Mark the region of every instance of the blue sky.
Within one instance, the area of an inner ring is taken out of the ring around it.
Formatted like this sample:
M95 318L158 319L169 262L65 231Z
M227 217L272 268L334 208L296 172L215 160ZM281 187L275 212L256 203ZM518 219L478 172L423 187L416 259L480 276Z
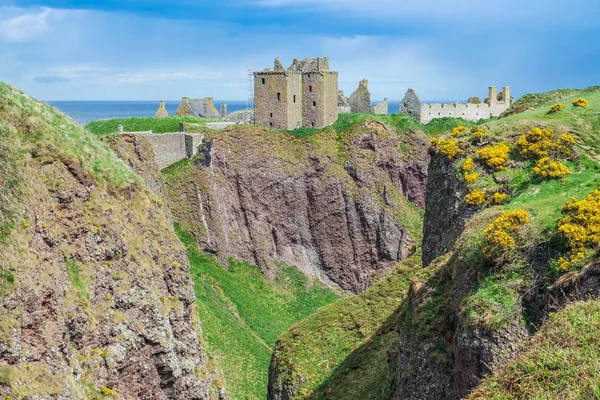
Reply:
M400 100L408 87L414 88L423 100L466 100L470 95L486 96L488 85L510 85L515 96L558 88L600 85L600 0L495 0L422 0L416 1L388 0L149 0L66 1L62 0L0 0L0 78L43 100L176 100L183 96L201 97L210 96L222 100L245 100L247 96L247 65L256 70L271 66L277 55L286 67L295 58L329 56L332 69L339 71L339 86L349 95L362 78L368 78L373 100Z

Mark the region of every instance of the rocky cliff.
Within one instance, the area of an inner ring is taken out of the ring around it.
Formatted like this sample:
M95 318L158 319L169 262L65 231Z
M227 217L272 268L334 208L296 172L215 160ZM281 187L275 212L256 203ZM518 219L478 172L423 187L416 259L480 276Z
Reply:
M62 114L4 84L0 84L0 190L3 200L0 215L0 396L43 398L91 398L118 397L128 399L203 399L219 395L210 389L211 372L207 366L185 250L175 235L163 204L130 169L94 138Z
M303 138L288 133L256 127L237 126L212 135L201 155L192 162L184 162L169 168L165 172L174 219L181 222L184 229L193 232L203 250L215 253L224 264L228 256L239 258L259 266L267 276L273 277L275 259L298 267L307 275L354 292L360 292L369 286L375 275L388 273L396 263L408 256L419 239L420 210L424 205L424 194L428 156L425 136L408 130L400 130L393 124L365 120L347 127L329 128Z

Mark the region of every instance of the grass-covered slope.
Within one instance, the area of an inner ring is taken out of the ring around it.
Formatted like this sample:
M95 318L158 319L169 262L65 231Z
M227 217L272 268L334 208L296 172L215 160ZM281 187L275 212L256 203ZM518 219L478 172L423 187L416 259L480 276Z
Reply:
M268 281L259 269L241 261L231 259L229 269L222 268L213 255L201 253L198 249L193 235L177 229L179 236L187 248L198 306L198 314L209 350L217 365L223 370L227 387L234 399L265 399L267 392L268 370L272 349L278 335L287 330L292 324L305 318L314 313L321 307L337 300L340 296L317 281L311 281L295 267L280 264L275 283Z
M185 124L187 130L194 133L196 129L200 129L208 122L214 122L219 120L199 118L186 116L170 116L165 118L145 117L136 117L120 118L92 121L84 126L90 132L96 135L105 135L117 132L117 127L122 124L124 132L137 132L150 130L154 133L179 132L181 123Z
M385 398L389 392L394 373L388 370L388 353L394 351L397 344L394 328L394 317L396 309L405 298L411 281L416 282L423 279L428 272L421 269L418 254L401 263L394 271L363 293L342 300L323 308L307 319L295 325L279 338L273 354L272 364L271 389L293 388L294 398L363 399Z
M185 249L179 241L166 214L166 207L149 191L140 178L95 137L60 112L0 82L0 398L167 398L209 398L209 382L214 371L208 368L195 309L195 302Z
M600 300L592 300L585 302L575 302L550 317L528 343L523 353L498 370L471 393L468 400L509 399L595 399L600 398Z

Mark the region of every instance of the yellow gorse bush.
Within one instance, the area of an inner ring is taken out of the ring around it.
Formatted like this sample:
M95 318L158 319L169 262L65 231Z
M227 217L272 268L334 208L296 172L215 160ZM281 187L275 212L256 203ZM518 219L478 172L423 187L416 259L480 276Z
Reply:
M584 107L584 108L589 106L589 102L585 99L581 98L578 98L572 102L572 105L576 107Z
M463 132L467 130L467 127L462 125L455 127L452 131L450 135L451 138L457 137L458 136Z
M470 183L474 182L478 179L479 175L478 173L471 173L469 174L465 174L464 177L466 182Z
M557 112L562 111L564 107L563 104L558 103L553 105L550 108L550 112L553 113Z
M474 171L474 166L475 168L474 161L472 158L467 158L464 162L462 166L462 170L464 174L469 173Z
M555 179L559 179L563 178L571 173L570 169L562 163L557 161L552 161L549 157L544 157L539 160L533 170L534 173L541 176L545 178Z
M458 154L462 152L458 146L457 142L453 140L448 140L433 138L430 143L441 153L445 155L452 161Z
M501 142L493 146L481 149L476 152L476 156L483 160L485 160L488 166L496 170L507 170L505 163L507 162L510 149L505 143Z
M526 210L518 209L514 210L505 211L489 225L483 230L486 236L492 245L498 246L504 249L511 249L515 247L516 243L513 234L519 231L526 224L530 223L529 214Z
M575 142L575 136L567 134L561 134L557 139L554 131L549 128L542 129L534 126L527 134L520 137L516 143L516 146L522 156L528 157L539 158L548 157L549 155L564 156L570 156L572 153L572 149Z
M505 202L508 197L508 195L504 193L495 192L490 198L489 200L490 204L497 205L501 204L504 202Z
M470 193L466 194L465 199L465 203L471 205L475 205L479 206L485 203L485 192L480 189L473 189Z
M569 269L573 263L585 257L585 250L596 248L600 245L600 189L596 189L589 194L585 199L581 200L571 199L564 204L561 211L565 216L558 222L559 230L565 238L570 248L570 251L567 257L561 257L558 261L560 270L565 271Z
M473 141L478 141L482 139L485 135L486 133L484 129L483 128L479 128L479 129L473 132L471 137Z

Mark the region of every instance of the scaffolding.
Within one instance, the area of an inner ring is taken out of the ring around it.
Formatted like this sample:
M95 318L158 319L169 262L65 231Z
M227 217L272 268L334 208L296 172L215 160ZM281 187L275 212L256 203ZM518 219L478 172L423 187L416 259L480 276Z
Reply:
M247 71L248 81L247 85L248 93L247 102L246 100L247 105L247 109L250 109L250 105L253 104L254 98L254 87L253 74L252 70L250 66L247 66Z

